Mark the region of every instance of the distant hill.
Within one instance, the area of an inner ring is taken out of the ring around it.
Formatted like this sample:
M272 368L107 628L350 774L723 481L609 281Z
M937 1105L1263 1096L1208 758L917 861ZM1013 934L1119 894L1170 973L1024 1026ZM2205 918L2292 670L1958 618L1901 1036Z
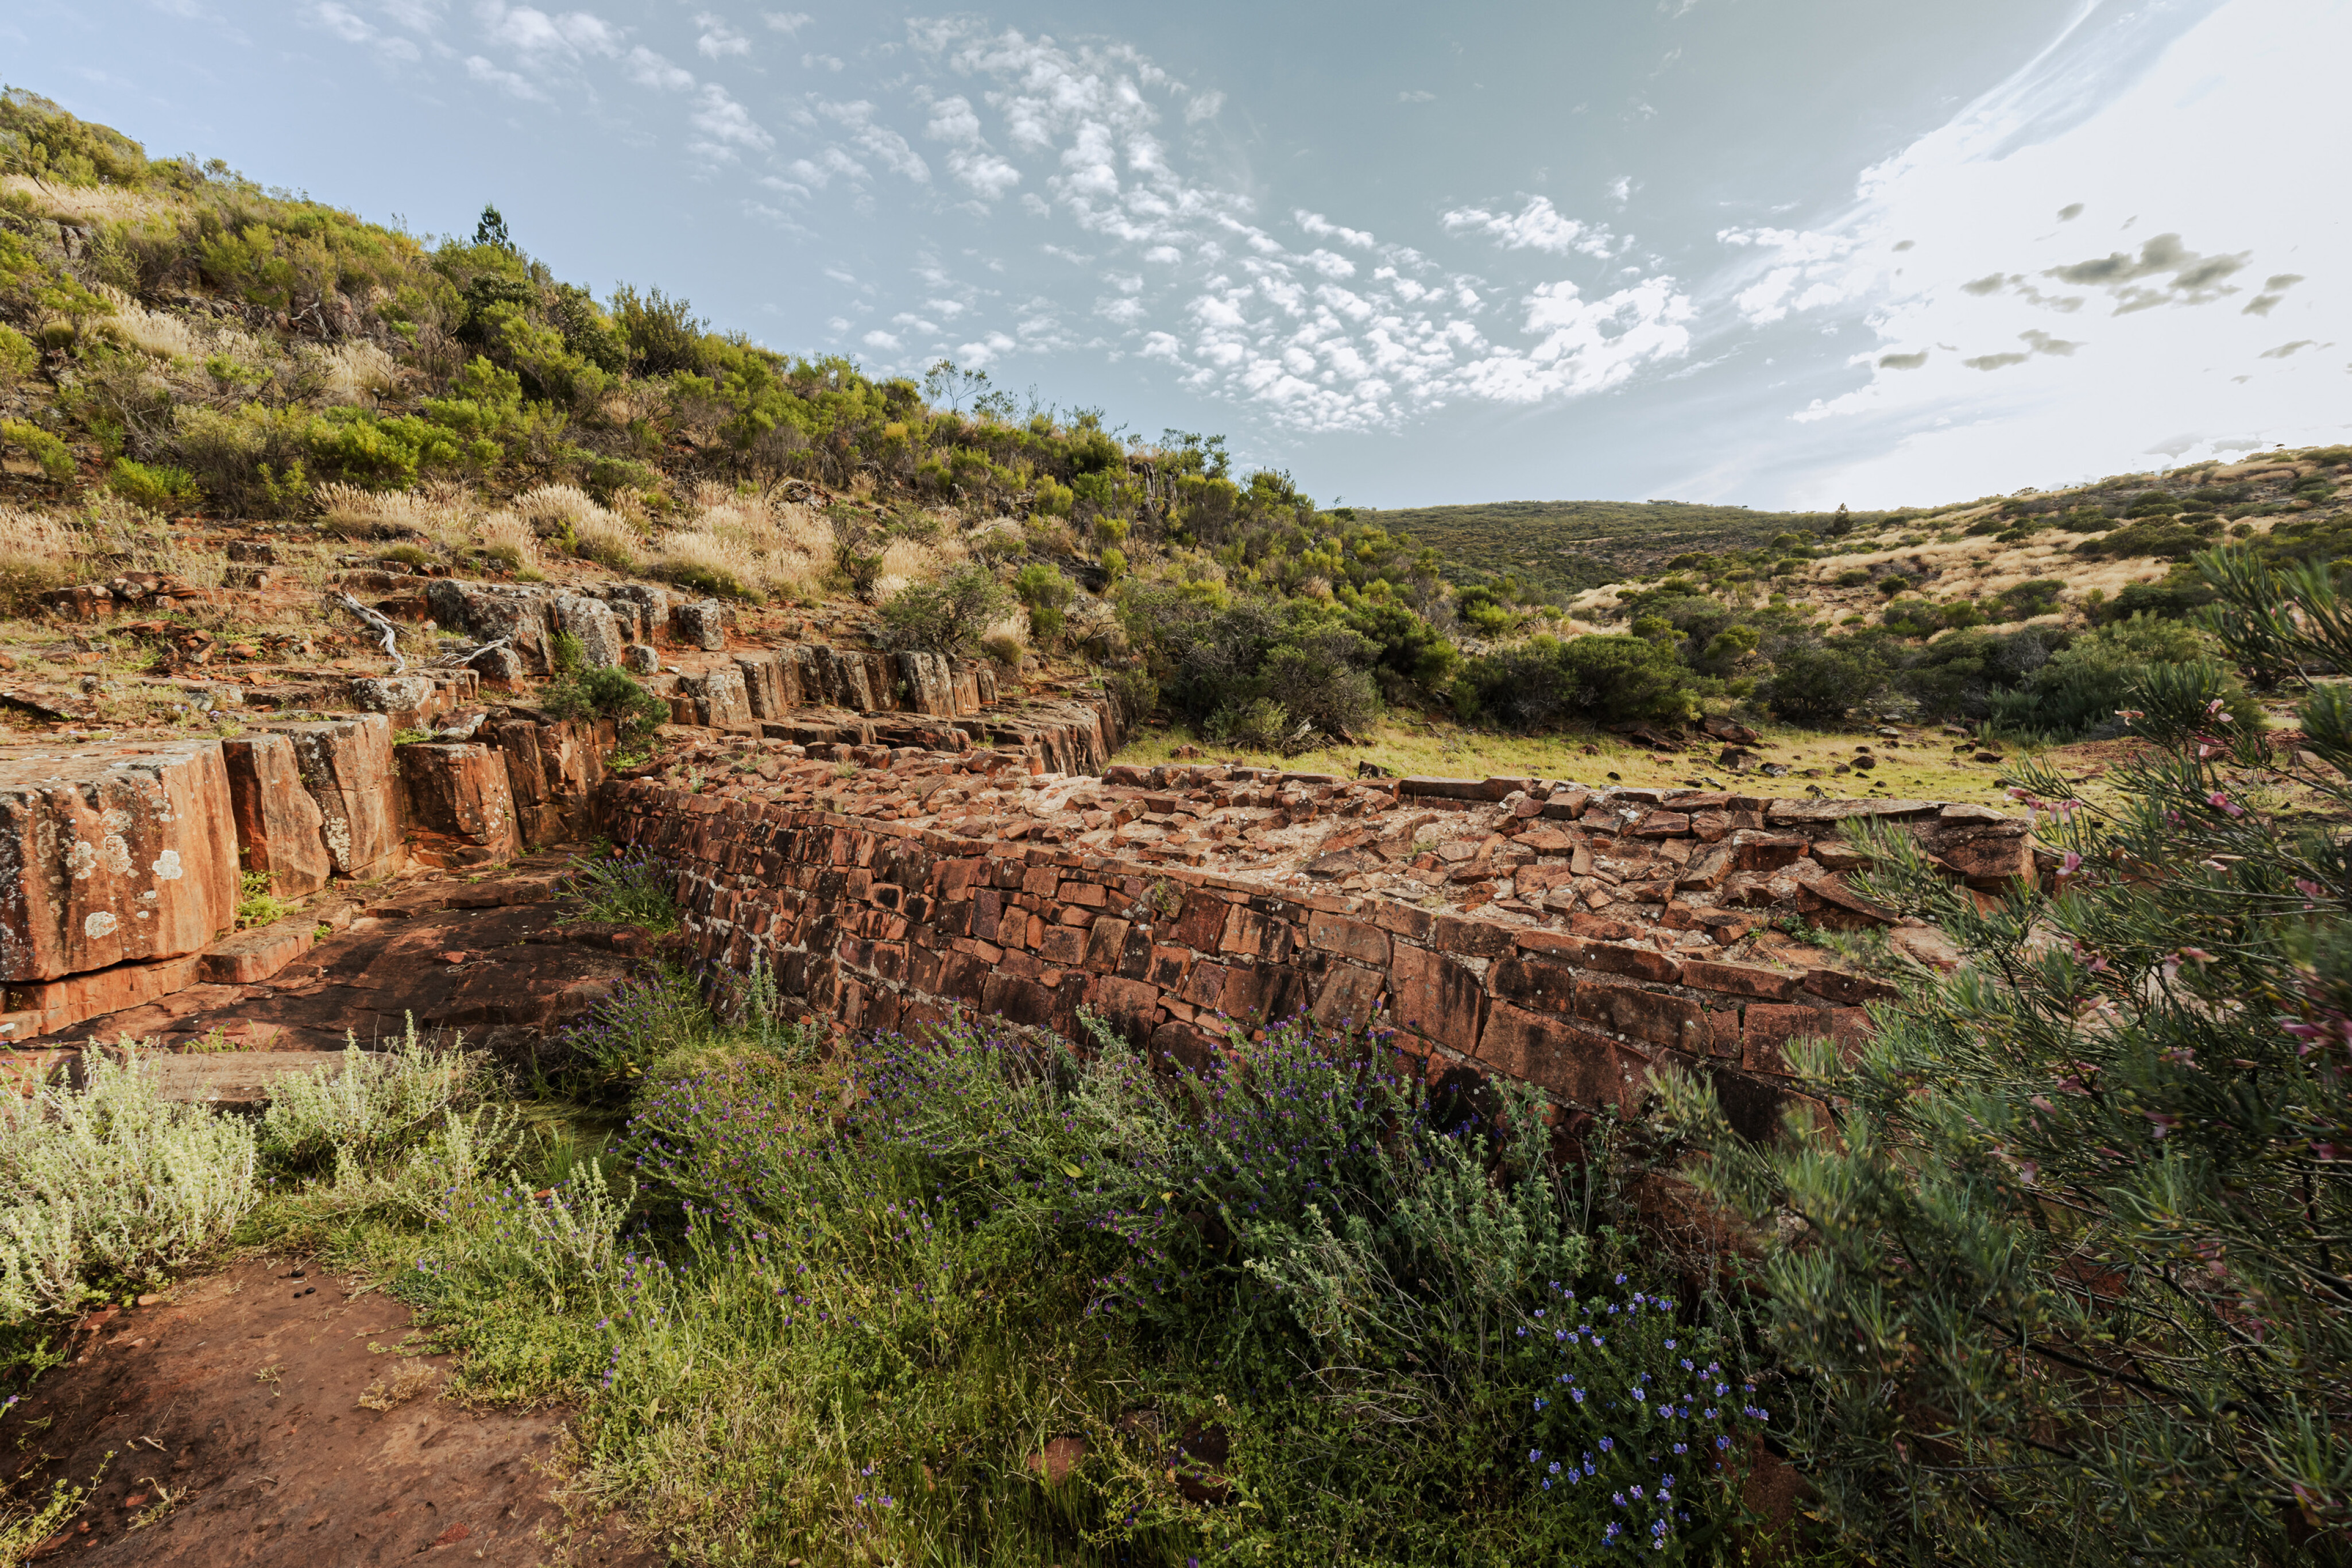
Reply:
M1717 554L1761 547L1781 533L1812 534L1829 522L1829 514L1767 511L1664 500L1637 502L1580 501L1521 501L1389 509L1356 508L1359 517L1441 552L1445 577L1457 584L1493 583L1507 574L1515 578L1524 597L1562 596L1634 575L1657 571L1674 556L1693 550Z

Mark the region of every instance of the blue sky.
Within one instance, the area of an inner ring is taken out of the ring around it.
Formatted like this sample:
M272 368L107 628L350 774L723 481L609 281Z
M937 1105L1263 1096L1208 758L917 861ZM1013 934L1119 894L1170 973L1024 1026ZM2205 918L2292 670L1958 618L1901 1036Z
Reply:
M467 232L485 200L501 206L517 238L571 281L657 285L780 350L850 354L873 371L915 371L947 356L1045 404L1101 407L1114 424L1225 433L1244 460L1287 468L1312 495L1373 506L1582 496L1807 506L1921 504L2352 434L2352 273L2341 193L2352 165L2352 104L2336 73L2352 49L2348 0L2188 0L1948 6L1848 0L1643 0L1614 4L998 4L984 11L707 0L539 7L497 0L19 0L0 21L0 74L167 152L190 151L423 233Z

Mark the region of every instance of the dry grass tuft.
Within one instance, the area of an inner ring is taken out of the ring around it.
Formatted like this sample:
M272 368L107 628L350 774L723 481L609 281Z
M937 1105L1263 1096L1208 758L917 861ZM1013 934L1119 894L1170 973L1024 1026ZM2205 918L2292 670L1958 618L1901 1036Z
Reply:
M422 1393L433 1385L438 1375L436 1368L420 1360L407 1359L400 1362L385 1376L376 1379L356 1400L360 1407L379 1411L388 1411Z
M398 366L387 352L372 342L357 340L340 343L320 352L321 398L331 403L358 405L391 391L398 384Z
M0 606L12 612L26 612L43 591L67 585L84 574L89 541L82 530L53 514L0 505Z
M706 483L697 486L698 513L686 527L661 538L654 572L686 585L750 599L782 594L807 598L820 592L831 569L834 543L831 527L813 508L794 504L774 504L761 497L742 495L726 486Z
M193 365L209 352L207 341L195 331L186 318L147 309L121 290L101 283L96 290L112 305L112 313L97 319L92 325L93 331L158 359Z
M512 511L500 509L482 517L473 529L473 541L500 565L514 572L537 571L540 566L539 536L530 523Z
M167 212L169 204L154 196L114 186L79 187L47 183L25 174L0 175L0 193L29 196L35 210L48 217L71 224L110 223L142 219Z

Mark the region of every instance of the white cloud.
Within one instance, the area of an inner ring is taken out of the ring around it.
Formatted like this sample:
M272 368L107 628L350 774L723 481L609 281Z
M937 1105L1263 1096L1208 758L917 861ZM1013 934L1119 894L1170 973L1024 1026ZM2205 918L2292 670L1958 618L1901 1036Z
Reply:
M690 146L713 160L730 160L743 152L767 152L774 146L773 137L754 120L749 111L717 83L705 83L688 117L699 138Z
M488 0L477 12L487 39L528 55L594 56L610 57L620 53L621 31L591 13L578 11L552 14L530 5L507 6L495 0Z
M726 57L747 55L751 47L750 40L728 24L725 18L710 13L701 13L695 18L701 30L697 42L698 52L716 61Z
M499 67L480 55L467 57L465 67L468 77L475 81L493 87L520 99L544 101L545 96L536 86L520 74Z
M632 49L627 57L625 68L631 79L641 86L666 90L688 90L695 86L695 78L691 73L640 45Z
M793 37L814 19L809 14L796 12L763 13L763 19L767 26L788 37Z
M386 33L342 5L327 0L309 8L304 14L309 21L345 43L368 47L384 58L405 64L419 61L422 53L412 40Z
M1612 237L1605 227L1591 227L1559 214L1548 198L1536 194L1515 214L1475 208L1447 211L1440 220L1448 232L1479 234L1506 249L1533 249L1565 255L1573 251L1602 258L1610 254Z
M1300 209L1294 212L1294 220L1302 231L1316 238L1333 239L1354 247L1367 249L1374 248L1378 243L1371 233L1334 224L1321 214Z
M2226 0L2165 46L2131 49L2135 12L2097 35L2074 32L1948 121L1857 179L1857 201L1847 212L1792 229L1728 228L1719 237L1738 258L1710 289L1751 324L1801 319L1863 329L1877 346L1854 357L1860 382L1795 412L1801 423L1843 422L1843 444L1871 455L1821 472L1794 500L1864 504L2001 490L2126 469L2152 452L2188 460L2283 443L2342 439L2341 369L2312 355L2280 350L2326 338L2331 303L2352 286L2352 263L2315 238L2294 163L2268 155L2275 137L2333 135L2283 106L2335 103L2319 37L2346 38L2345 14L2332 0Z
M1434 101L1437 95L1425 89L1409 89L1399 91L1397 101L1404 103L1419 103Z
M862 340L866 346L876 350L896 354L902 351L903 344L900 339L891 333L877 329L864 335Z
M997 200L1020 183L1022 177L1018 169L1006 160L992 152L974 152L959 149L947 154L946 162L951 174L984 200Z
M1188 123L1198 123L1213 118L1220 111L1225 100L1225 95L1221 91L1211 90L1194 95L1185 109L1184 117Z

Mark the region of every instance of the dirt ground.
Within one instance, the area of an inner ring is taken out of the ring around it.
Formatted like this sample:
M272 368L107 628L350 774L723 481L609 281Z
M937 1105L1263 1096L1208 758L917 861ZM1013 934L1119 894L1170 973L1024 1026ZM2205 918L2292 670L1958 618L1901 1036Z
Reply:
M411 1328L408 1310L378 1293L350 1294L342 1281L289 1260L264 1260L186 1281L151 1307L95 1312L75 1327L70 1363L47 1375L0 1422L16 1499L46 1498L52 1480L97 1485L61 1533L36 1551L33 1561L99 1565L172 1563L184 1568L337 1568L415 1559L620 1568L660 1560L620 1546L614 1521L572 1530L552 1500L548 1462L565 1420L561 1410L472 1412L438 1398L447 1358L399 1354Z

